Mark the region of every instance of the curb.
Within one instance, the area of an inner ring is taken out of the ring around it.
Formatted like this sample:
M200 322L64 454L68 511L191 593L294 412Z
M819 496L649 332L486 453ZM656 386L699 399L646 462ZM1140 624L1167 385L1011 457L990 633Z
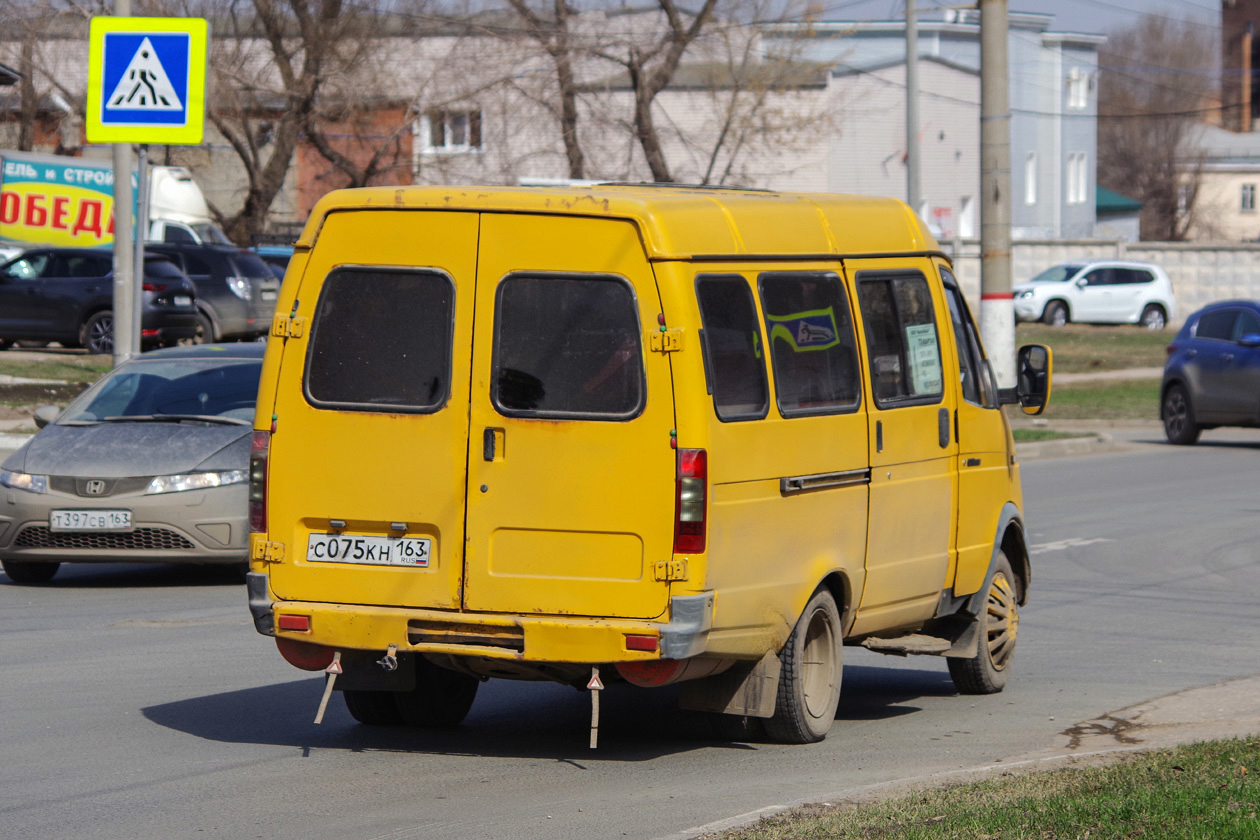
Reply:
M1016 454L1020 460L1029 460L1052 457L1077 456L1096 454L1112 451L1116 448L1114 438L1108 433L1096 432L1082 437L1020 443L1016 443Z
M0 449L7 450L14 450L22 446L34 436L33 434L24 434L0 433Z

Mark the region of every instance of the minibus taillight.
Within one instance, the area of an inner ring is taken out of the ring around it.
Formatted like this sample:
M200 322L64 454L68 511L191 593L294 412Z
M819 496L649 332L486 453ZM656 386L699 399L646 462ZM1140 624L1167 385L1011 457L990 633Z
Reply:
M249 464L249 523L251 532L262 533L267 532L267 513L266 509L267 491L267 463L270 432L254 430L252 434Z
M707 455L704 449L678 449L677 454L676 509L673 553L699 553L705 551L707 523Z

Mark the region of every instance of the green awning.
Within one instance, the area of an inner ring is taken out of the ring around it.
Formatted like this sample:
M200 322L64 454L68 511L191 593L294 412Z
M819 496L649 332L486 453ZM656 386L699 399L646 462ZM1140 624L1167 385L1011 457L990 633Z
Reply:
M1105 214L1135 213L1141 211L1142 203L1101 186L1096 186L1096 213Z

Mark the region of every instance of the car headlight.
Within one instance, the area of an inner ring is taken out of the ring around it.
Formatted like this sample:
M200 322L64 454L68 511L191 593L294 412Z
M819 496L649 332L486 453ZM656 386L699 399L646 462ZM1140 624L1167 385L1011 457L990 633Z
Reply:
M154 477L146 489L145 494L160 494L212 488L243 483L249 478L246 470L229 470L231 471L205 472Z
M226 280L229 289L240 298L247 301L251 299L252 295L252 286L250 282L247 278L238 276L228 276Z
M1016 295L1016 299L1028 299L1034 297L1034 290L1025 290L1020 292Z
M27 474L26 473L6 470L0 470L0 485L42 494L47 492L47 476Z

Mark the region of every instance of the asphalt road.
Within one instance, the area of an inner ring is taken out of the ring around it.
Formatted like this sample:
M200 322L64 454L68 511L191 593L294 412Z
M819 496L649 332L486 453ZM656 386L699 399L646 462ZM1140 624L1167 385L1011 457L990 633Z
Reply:
M1255 548L1260 522L1255 476L1260 469L1260 433L1237 431L1190 449L1138 443L1133 451L1028 462L1023 466L1035 577L1031 604L1023 611L1015 675L1004 694L979 698L956 695L942 660L849 652L838 722L825 743L808 747L716 742L701 716L674 710L672 692L613 687L603 693L600 749L588 750L589 699L559 686L496 682L485 685L464 726L452 732L384 731L356 726L336 698L322 726L312 724L323 683L288 666L248 621L243 589L216 571L141 566L65 567L49 587L0 586L0 836L7 838L275 838L403 840L410 838L656 838L691 835L695 827L779 803L828 800L866 785L990 764L1068 744L1072 725L1171 692L1260 672L1260 565Z

